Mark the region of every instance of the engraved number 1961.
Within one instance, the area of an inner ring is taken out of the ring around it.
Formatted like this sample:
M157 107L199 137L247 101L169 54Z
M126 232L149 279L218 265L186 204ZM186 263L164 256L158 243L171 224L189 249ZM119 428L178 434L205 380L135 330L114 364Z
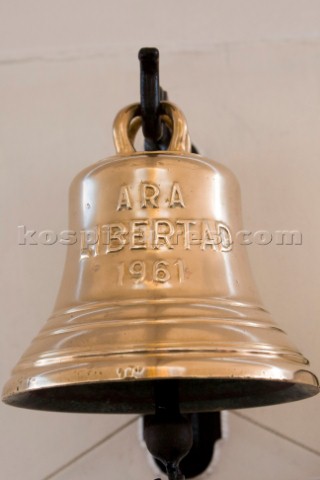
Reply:
M147 262L139 260L132 261L128 266L122 261L118 266L118 285L123 285L127 281L132 281L136 283L141 283L147 280L151 280L156 283L165 283L171 280L173 281L177 280L181 284L184 280L184 265L182 260L179 259L174 262L170 263L164 260L160 260L153 262L147 269Z

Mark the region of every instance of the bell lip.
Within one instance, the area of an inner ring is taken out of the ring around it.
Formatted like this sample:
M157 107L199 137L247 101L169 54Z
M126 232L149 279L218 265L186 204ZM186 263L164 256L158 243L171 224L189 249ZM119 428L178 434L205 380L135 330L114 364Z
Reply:
M54 389L91 385L118 385L126 382L131 384L140 382L167 381L189 382L189 380L201 382L244 382L244 386L251 382L264 382L270 385L273 381L277 385L295 385L315 389L313 395L319 392L319 380L308 368L309 362L297 351L293 357L291 352L282 355L268 354L264 352L243 355L240 350L236 353L224 352L225 358L220 351L203 351L149 352L141 356L141 352L128 355L119 354L112 356L103 357L99 360L94 355L87 357L85 363L78 363L80 359L75 359L68 365L60 364L59 368L55 365L42 367L37 371L22 370L19 362L12 375L3 388L2 399L5 403L11 403L10 399L25 393L40 392L46 390L54 391Z
M217 377L205 378L194 377L184 378L150 378L126 380L86 382L50 385L41 388L29 389L19 392L4 393L2 399L5 404L21 408L46 411L83 413L146 414L151 414L155 412L154 387L162 382L167 389L171 382L179 385L180 399L180 409L182 413L228 410L266 406L292 402L312 397L320 392L318 379L309 371L311 383L305 383L285 380L245 378L221 378ZM201 400L197 395L201 390Z

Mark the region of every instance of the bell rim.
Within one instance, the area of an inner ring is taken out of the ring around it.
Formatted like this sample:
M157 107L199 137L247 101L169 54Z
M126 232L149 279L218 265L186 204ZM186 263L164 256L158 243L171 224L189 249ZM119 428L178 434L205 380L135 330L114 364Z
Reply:
M312 397L318 394L320 390L316 377L308 371L311 383L304 383L296 381L254 378L221 378L217 377L205 378L158 378L150 379L106 381L94 382L90 381L71 384L49 385L45 387L3 394L2 401L7 405L35 410L59 412L129 414L155 414L155 398L153 397L156 386L163 384L170 390L170 384L178 386L180 393L180 398L179 402L181 413L229 410L267 406L292 402ZM201 389L201 399L197 394Z
M109 411L123 413L127 410L131 413L149 413L148 408L154 404L152 400L152 385L161 382L178 382L183 391L182 396L188 397L189 385L196 391L212 388L213 397L208 400L206 405L215 408L216 385L223 394L223 409L242 408L287 402L306 398L319 393L319 382L316 376L303 364L279 357L256 356L241 358L240 356L221 358L221 356L214 359L212 353L197 352L192 354L183 352L173 354L144 356L144 364L140 361L141 369L132 365L139 365L137 357L117 359L116 363L121 366L115 371L113 362L93 365L89 361L86 367L72 365L68 368L46 370L30 376L19 373L14 374L4 387L2 400L6 403L27 408L63 411L100 411L104 403L108 404L108 395L118 399ZM149 399L136 408L129 405L123 410L124 400L118 398L123 390L128 390L126 394L133 405L141 394ZM105 389L105 398L97 403L95 396ZM263 399L255 394L263 389ZM237 391L239 399L234 398ZM197 398L196 404L202 401ZM66 398L60 398L64 393ZM85 391L84 400L82 395Z

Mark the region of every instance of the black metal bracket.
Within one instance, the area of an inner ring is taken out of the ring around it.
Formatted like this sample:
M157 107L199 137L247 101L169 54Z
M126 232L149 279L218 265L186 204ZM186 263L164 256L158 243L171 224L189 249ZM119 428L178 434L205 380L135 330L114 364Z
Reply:
M168 128L161 120L161 101L168 100L168 95L166 91L161 88L159 80L159 50L156 48L149 48L145 47L140 49L138 56L140 63L140 99L142 123L142 129L145 140L145 151L167 150L170 140L171 134ZM199 153L194 145L192 145L192 153Z
M156 150L165 150L169 143L170 137L170 133L167 127L161 120L161 101L168 100L167 92L160 87L159 78L159 52L157 48L142 48L139 52L138 57L140 61L140 99L142 123L142 129L145 140L145 150L149 151Z
M159 73L159 51L155 48L142 48L139 52L138 57L140 61L140 90L141 98L140 100L141 106L142 126L144 137L155 142L159 141L162 135L162 132L160 116L160 96Z
M143 435L145 443L157 467L168 476L168 480L187 480L198 476L206 470L212 461L215 449L215 443L222 438L221 417L219 412L207 412L183 414L180 412L179 391L179 381L171 380L154 381L154 404L155 410L153 415L145 415L143 423Z
M159 383L155 382L155 414L144 416L144 440L149 451L160 469L167 474L169 480L184 480L201 474L207 467L212 459L215 442L221 438L220 412L200 413L194 413L186 415L181 415L179 407L179 392L178 383L173 381L163 381ZM142 119L142 129L145 140L145 151L167 150L170 141L171 132L161 119L161 102L168 99L167 93L160 87L159 78L159 51L155 48L143 48L139 51L140 71L140 112ZM192 144L192 153L198 153L197 149ZM181 464L184 475L180 469Z
M180 469L180 462L188 453L191 449L193 442L193 434L191 421L189 415L181 415L179 407L179 388L177 382L167 381L163 381L159 383L155 382L154 388L155 402L155 415L144 415L144 428L143 433L145 442L149 451L153 456L162 466L163 470L167 475L169 480L186 480Z

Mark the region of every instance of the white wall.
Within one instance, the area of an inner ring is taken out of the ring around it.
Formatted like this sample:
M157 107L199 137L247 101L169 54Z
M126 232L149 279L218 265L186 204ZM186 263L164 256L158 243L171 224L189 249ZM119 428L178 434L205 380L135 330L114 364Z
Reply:
M113 153L111 127L114 116L121 107L139 99L139 69L137 53L141 46L158 46L161 54L161 83L187 116L192 139L202 152L233 169L241 183L245 224L248 229L294 229L303 231L302 246L253 246L248 248L253 270L264 302L278 322L311 361L314 370L320 374L319 270L320 80L320 2L316 0L200 0L196 1L98 0L2 0L0 4L1 184L1 307L1 384L8 377L10 369L51 312L62 271L65 247L23 247L18 245L17 226L23 224L38 230L50 228L57 231L66 227L67 187L79 169ZM1 405L0 477L16 480L153 479L154 474L137 439L138 423L133 417L59 414L25 411ZM216 480L320 480L320 398L315 398L292 404L231 413L226 418L228 434L209 477Z

